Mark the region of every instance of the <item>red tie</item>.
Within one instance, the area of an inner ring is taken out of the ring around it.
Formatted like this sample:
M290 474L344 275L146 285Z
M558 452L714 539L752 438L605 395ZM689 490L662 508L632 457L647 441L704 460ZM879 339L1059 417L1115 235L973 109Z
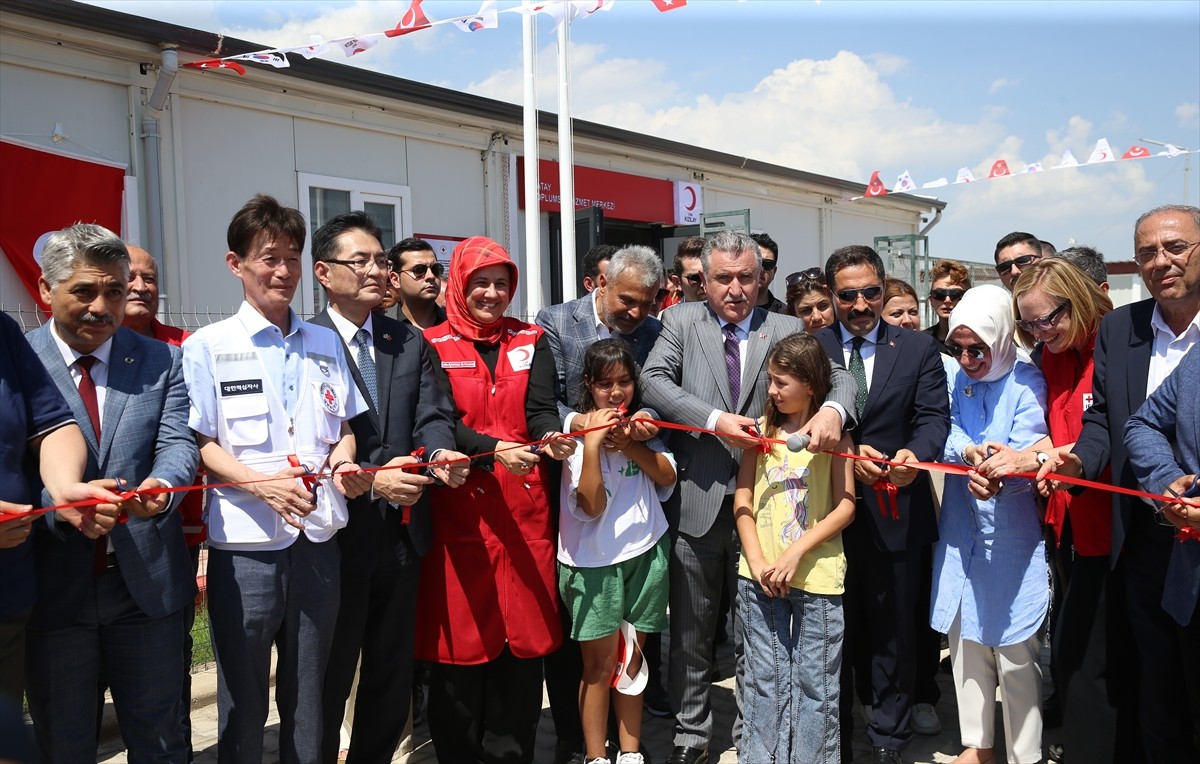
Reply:
M100 420L97 391L96 386L91 374L91 369L98 359L90 355L84 355L77 359L76 364L80 371L80 377L78 391L91 423L98 444L100 441ZM93 576L100 576L107 568L107 538L102 536L95 541L93 561Z

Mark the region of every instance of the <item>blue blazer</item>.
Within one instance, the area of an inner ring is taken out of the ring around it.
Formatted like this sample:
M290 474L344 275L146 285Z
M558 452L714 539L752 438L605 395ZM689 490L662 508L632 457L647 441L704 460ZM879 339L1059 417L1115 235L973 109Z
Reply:
M1124 445L1133 471L1143 490L1164 495L1170 483L1184 474L1200 474L1200 398L1191 387L1200 379L1200 346L1192 348L1163 383L1128 420L1124 432ZM1200 600L1200 540L1172 544L1162 603L1165 610L1181 625L1188 626Z
M587 348L598 340L595 322L593 294L589 293L573 301L543 308L536 316L535 323L544 329L555 359L557 368L556 395L560 417L565 420L566 416L576 411L579 400L578 391L581 378L583 358ZM643 367L661 331L660 320L652 316L647 318L637 330L628 335L617 335L629 343L639 366Z
M90 419L47 323L27 336L78 421L89 450L84 480L122 477L135 487L148 477L160 478L177 487L192 484L200 457L192 431L187 427L188 402L179 349L120 327L113 338L103 415L102 441L97 443ZM109 532L124 582L138 607L151 618L163 617L193 602L195 582L179 515L175 510L177 496L168 510L152 518L130 517ZM95 542L50 514L36 527L34 546L38 594L30 625L43 629L60 628L75 621L92 586ZM39 483L43 507L51 501Z
M938 344L929 335L889 325L880 320L869 391L858 427L850 432L855 445L867 444L891 456L904 447L912 450L920 461L932 461L940 458L951 425L946 376ZM916 480L897 493L898 519L893 519L889 507L881 508L878 492L856 483L857 492L865 510L856 514L853 526L866 525L879 550L894 552L929 544L937 539L937 524L927 472L920 472ZM841 323L814 333L835 365L844 364Z

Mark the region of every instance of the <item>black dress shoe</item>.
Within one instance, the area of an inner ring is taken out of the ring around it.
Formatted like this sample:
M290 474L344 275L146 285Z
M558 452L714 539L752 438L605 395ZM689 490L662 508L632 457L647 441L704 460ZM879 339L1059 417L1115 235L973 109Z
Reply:
M690 746L676 746L670 756L667 760L667 764L707 764L709 759L708 754L708 749Z
M899 751L880 747L874 747L871 760L872 764L904 764Z

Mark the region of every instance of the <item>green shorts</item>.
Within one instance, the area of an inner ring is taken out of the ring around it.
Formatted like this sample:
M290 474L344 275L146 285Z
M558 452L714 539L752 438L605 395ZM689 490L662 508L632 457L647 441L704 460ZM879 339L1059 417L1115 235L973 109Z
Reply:
M577 641L588 641L608 636L617 631L622 620L629 621L639 633L654 633L663 631L667 624L669 535L664 533L655 546L638 556L613 565L598 567L574 567L560 563L558 574L559 590L563 601L571 616L570 636Z

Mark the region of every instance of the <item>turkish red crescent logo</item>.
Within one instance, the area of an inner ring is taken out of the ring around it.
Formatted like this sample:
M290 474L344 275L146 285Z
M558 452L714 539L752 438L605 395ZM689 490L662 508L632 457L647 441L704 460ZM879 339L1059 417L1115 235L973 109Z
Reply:
M1005 160L998 160L993 164L989 178L991 178L1010 175L1011 174Z
M510 351L510 360L514 366L531 360L532 356L532 351L527 347L518 347Z
M1097 153L1097 161L1103 161L1108 159L1108 153L1102 150Z
M697 204L697 196L694 188L690 186L686 186L684 190L690 195L690 202L685 204L685 210L691 211L695 209Z
M1122 157L1122 159L1130 159L1147 157L1150 153L1148 149L1134 144Z
M869 197L885 195L888 192L879 177L879 171L874 171L872 175L864 195Z

